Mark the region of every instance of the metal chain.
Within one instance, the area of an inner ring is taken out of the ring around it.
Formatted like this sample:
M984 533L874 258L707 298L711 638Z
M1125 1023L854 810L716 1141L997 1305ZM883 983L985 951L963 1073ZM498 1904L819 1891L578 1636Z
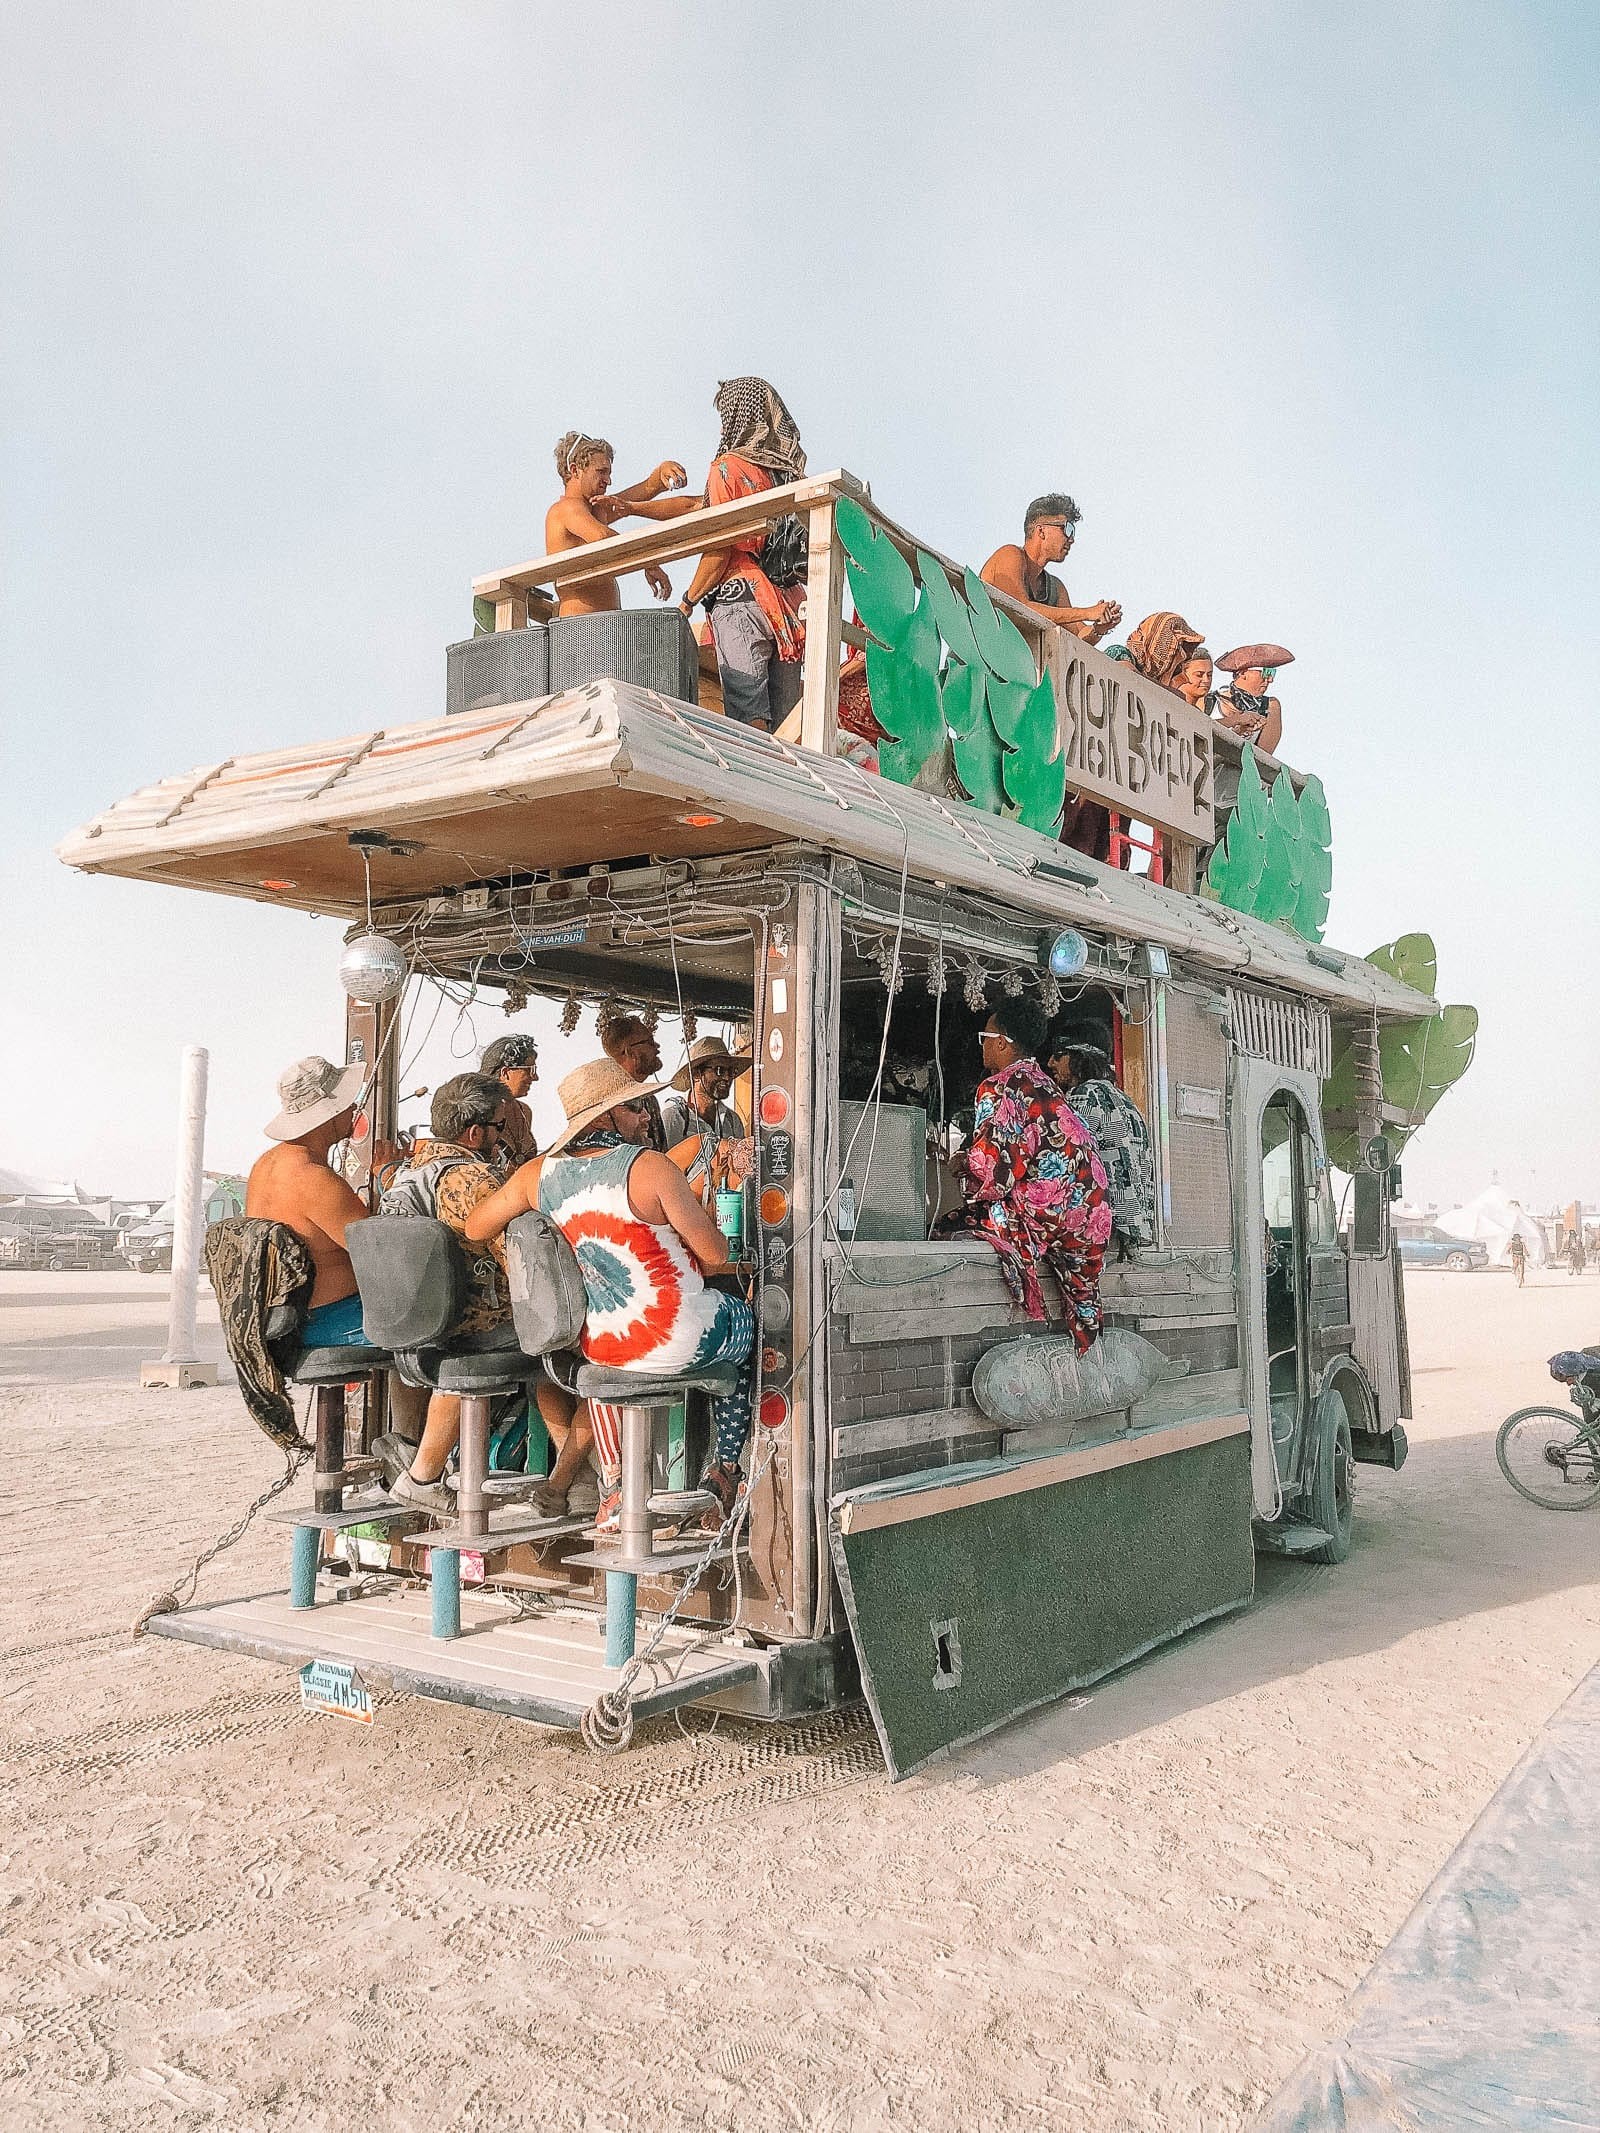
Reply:
M132 1635L135 1640L145 1634L152 1617L177 1610L194 1597L201 1572L213 1560L240 1540L257 1513L290 1486L312 1453L312 1446L303 1446L296 1452L286 1454L286 1469L283 1475L259 1495L229 1529L197 1557L184 1578L171 1589L160 1594L143 1609L132 1625Z
M753 1466L742 1495L711 1539L700 1559L689 1568L679 1592L642 1649L627 1660L615 1688L601 1693L580 1720L579 1732L586 1745L598 1755L613 1755L626 1748L633 1734L632 1689L638 1675L652 1662L653 1656L678 1618L679 1612L729 1538L736 1548L738 1528L748 1516L756 1486L776 1452L777 1431L769 1432L761 1457Z

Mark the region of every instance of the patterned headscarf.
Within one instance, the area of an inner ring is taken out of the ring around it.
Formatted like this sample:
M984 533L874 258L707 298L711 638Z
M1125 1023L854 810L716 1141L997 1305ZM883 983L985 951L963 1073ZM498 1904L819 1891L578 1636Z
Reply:
M799 479L806 471L806 459L796 424L776 390L760 376L743 376L720 383L713 403L723 423L716 456L735 454L777 475L783 481Z
M1174 689L1184 666L1204 641L1203 633L1192 628L1181 615L1168 611L1162 611L1146 617L1129 635L1128 648L1132 661L1142 674L1160 686Z

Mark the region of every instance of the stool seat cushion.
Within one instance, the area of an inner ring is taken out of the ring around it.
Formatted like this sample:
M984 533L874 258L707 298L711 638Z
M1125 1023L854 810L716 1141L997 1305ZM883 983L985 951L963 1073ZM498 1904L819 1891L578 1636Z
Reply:
M301 1348L285 1351L284 1374L290 1381L302 1385L343 1383L374 1370L388 1367L391 1360L389 1352L375 1346L347 1345L330 1347Z
M505 1392L542 1376L540 1360L513 1347L488 1350L446 1351L424 1351L423 1366L424 1373L437 1390L448 1393Z
M738 1365L716 1364L667 1376L653 1376L644 1372L616 1370L585 1363L577 1370L574 1387L581 1396L620 1406L667 1405L694 1389L716 1396L731 1395L738 1381Z

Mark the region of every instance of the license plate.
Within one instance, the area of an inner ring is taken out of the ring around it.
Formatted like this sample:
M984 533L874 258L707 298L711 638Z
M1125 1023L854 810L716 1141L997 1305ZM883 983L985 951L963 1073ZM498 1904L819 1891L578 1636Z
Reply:
M374 1714L369 1691L354 1665L315 1659L300 1670L301 1706L367 1724L374 1723Z

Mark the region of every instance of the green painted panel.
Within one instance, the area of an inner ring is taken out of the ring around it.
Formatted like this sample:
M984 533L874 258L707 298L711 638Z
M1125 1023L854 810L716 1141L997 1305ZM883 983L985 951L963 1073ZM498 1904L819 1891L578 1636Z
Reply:
M938 681L930 671L901 655L869 644L866 656L868 682L874 714L882 727L893 738L926 755L943 738L944 726Z
M965 601L952 587L943 569L926 551L917 550L917 574L943 639L953 658L965 665L976 666L982 661Z
M850 498L840 498L836 505L836 526L847 557L847 574L857 613L867 630L887 645L895 645L910 620L916 604L916 587L911 570L897 548Z
M1047 833L1053 831L1059 823L1063 809L1066 784L1066 765L1063 753L1047 759L1028 752L1007 750L1003 759L1002 774L1006 793L1020 820L1028 827Z
M911 660L937 678L941 665L940 633L933 605L923 592L895 648L899 654Z
M1397 978L1401 982L1430 997L1435 993L1437 985L1437 960L1434 944L1430 936L1420 932L1405 935L1371 952L1365 959L1375 967Z
M1022 1493L874 1529L831 1533L831 1546L872 1712L892 1775L900 1778L950 1747L988 1732L1020 1714L1091 1683L1198 1624L1249 1603L1254 1582L1248 1435ZM917 1482L960 1480L962 1468L855 1492L860 1499L911 1495Z
M958 737L971 738L982 728L993 739L989 726L986 696L986 675L983 667L953 664L947 668L942 685L942 705L945 722L949 730Z
M969 566L963 573L963 583L978 649L991 672L1001 680L1032 687L1037 676L1032 650L1014 624L995 609L987 588Z
M985 717L970 735L957 737L952 744L955 773L964 792L973 804L991 813L1000 813L1006 802L1002 773L1003 749L989 722Z

